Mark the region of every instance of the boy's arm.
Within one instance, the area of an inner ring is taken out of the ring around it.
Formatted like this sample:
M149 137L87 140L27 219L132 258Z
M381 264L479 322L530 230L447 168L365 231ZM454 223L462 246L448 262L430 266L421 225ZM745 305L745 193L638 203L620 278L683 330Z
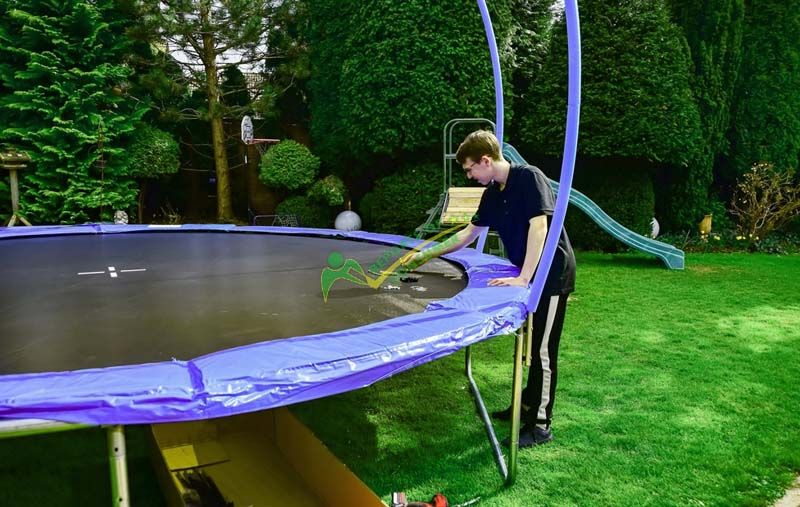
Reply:
M526 287L530 282L540 261L548 230L546 215L539 215L529 219L529 227L527 239L527 245L525 258L520 273L517 277L498 278L489 281L489 286L521 286Z
M485 227L476 226L472 224L468 224L465 228L453 235L443 242L425 250L417 252L413 255L409 257L401 264L409 269L415 269L431 259L460 249L468 245L478 237L483 231Z

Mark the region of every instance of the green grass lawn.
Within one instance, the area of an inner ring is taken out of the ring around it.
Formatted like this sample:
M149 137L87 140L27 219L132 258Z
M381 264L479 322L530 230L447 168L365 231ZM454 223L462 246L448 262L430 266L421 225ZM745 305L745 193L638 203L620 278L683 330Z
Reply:
M457 354L357 392L301 405L294 410L385 501L394 490L406 491L410 498L422 500L441 490L456 504L480 497L480 505L633 505L769 505L783 494L800 467L800 256L729 254L689 255L685 272L670 272L654 260L636 255L584 254L578 256L578 288L569 306L561 348L558 394L553 425L556 442L543 447L521 451L518 483L510 490L503 487L463 374L463 354ZM512 340L506 336L475 347L475 374L490 409L507 406L510 394ZM505 427L497 427L501 436L509 433Z
M98 427L16 438L0 438L0 507L95 507L107 507L112 504L106 430ZM127 460L132 506L161 507L165 504L151 463L148 432L150 428L143 426L126 427Z
M569 306L561 350L558 393L554 422L555 443L521 452L518 483L510 490L503 487L463 374L463 352L423 366L363 390L298 406L293 410L387 503L392 491L406 491L411 499L426 500L438 490L456 504L480 497L480 506L770 505L792 481L800 465L800 256L729 254L689 255L685 272L669 272L653 259L632 255L581 254L578 259L578 288ZM0 440L0 505L109 505L104 431L95 429L22 439ZM500 337L474 347L475 374L491 410L509 403L513 339ZM133 505L157 505L161 502L149 467L143 428L128 429ZM507 435L507 427L497 427L501 437Z

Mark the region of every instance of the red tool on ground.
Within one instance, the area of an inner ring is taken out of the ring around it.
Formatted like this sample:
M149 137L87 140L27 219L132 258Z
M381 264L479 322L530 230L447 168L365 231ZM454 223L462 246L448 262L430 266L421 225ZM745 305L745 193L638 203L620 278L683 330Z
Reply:
M401 492L395 492L392 496L392 507L449 507L449 503L444 495L440 493L436 493L430 501L431 502L408 502L405 493Z

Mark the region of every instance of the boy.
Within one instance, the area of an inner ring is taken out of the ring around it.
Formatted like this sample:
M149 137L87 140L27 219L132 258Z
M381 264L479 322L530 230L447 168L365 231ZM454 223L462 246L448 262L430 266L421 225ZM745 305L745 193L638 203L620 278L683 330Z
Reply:
M432 258L460 249L471 243L488 227L498 232L507 251L509 260L521 269L517 277L495 278L489 282L489 286L529 286L540 260L555 204L555 198L546 176L536 167L511 164L502 158L499 142L492 132L480 130L469 134L457 150L456 159L469 177L488 187L482 197L477 213L467 227L446 241L434 247L417 253L405 261L404 265L409 269L414 269ZM566 231L562 230L556 252L533 321L533 351L533 361L522 397L522 427L519 441L520 449L550 442L553 438L550 427L557 380L557 359L568 294L574 291L575 259ZM511 407L491 414L495 419L510 420Z

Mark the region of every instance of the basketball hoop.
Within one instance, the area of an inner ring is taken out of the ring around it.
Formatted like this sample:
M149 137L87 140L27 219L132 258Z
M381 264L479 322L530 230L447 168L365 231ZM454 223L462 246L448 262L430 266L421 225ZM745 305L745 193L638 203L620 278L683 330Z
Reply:
M258 138L254 138L254 128L251 116L246 115L242 118L241 125L241 136L242 142L246 145L255 145L259 151L262 156L269 145L280 143L280 139ZM247 163L247 155L245 155L245 163Z

